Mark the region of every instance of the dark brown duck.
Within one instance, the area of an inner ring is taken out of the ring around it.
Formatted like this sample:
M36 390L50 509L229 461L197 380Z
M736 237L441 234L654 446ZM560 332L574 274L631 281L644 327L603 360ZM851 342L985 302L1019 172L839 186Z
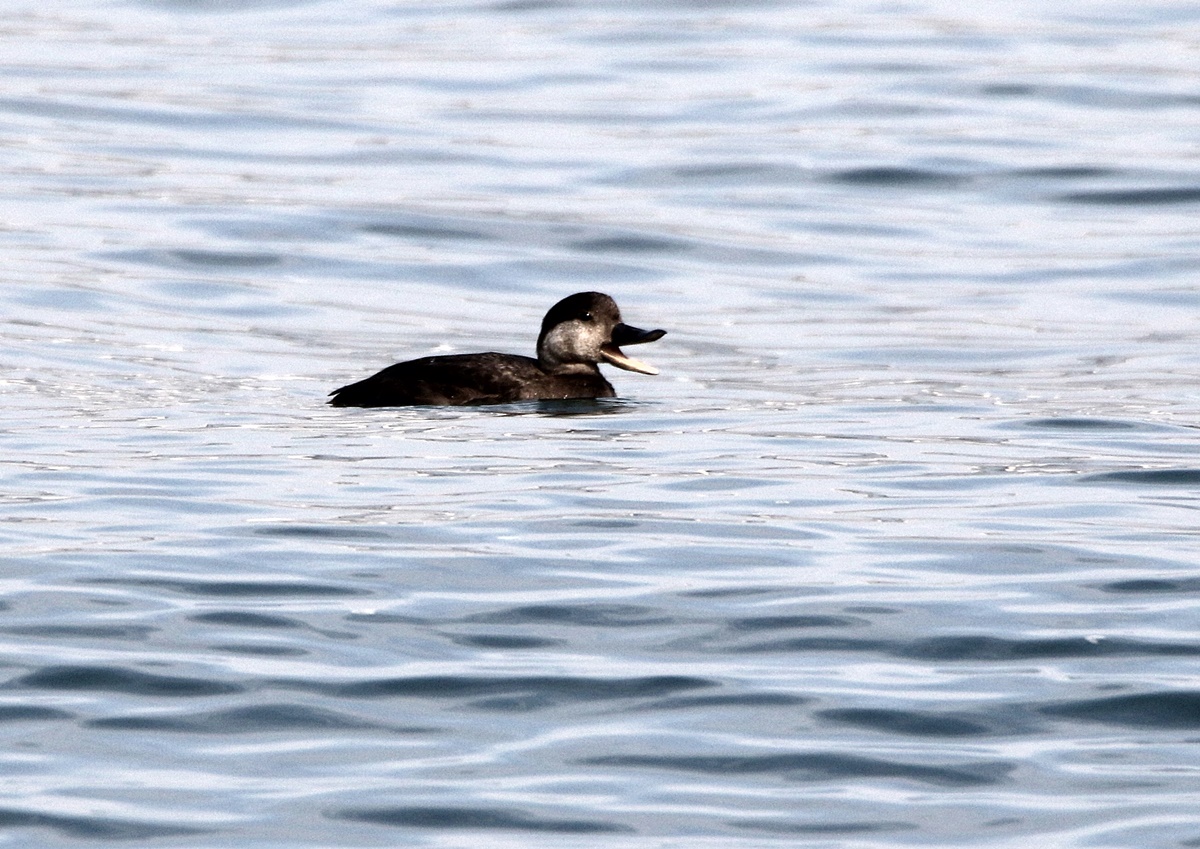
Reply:
M655 375L658 370L626 355L619 346L652 342L665 335L665 330L642 330L623 323L614 299L602 293L586 292L569 296L553 306L543 320L537 344L537 358L492 352L472 354L431 356L395 364L363 380L332 391L329 403L334 406L376 407L381 406L490 404L530 400L558 400L614 397L615 391L597 367L602 361L626 370Z

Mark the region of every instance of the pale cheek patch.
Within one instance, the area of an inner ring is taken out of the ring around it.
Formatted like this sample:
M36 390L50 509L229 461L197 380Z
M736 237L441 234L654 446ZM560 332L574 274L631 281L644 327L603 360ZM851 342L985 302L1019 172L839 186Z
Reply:
M599 360L599 353L596 349L594 343L588 345L588 329L573 321L555 326L545 337L544 346L548 352L560 362L595 362Z

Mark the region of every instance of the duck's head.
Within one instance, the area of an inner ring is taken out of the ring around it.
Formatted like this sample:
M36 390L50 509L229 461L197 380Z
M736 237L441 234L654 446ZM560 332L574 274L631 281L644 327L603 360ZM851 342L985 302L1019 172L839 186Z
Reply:
M597 363L606 362L623 369L653 375L658 370L625 354L619 346L652 342L664 336L666 331L660 329L645 331L623 323L616 303L609 295L593 292L584 292L572 295L555 304L546 315L543 321L537 347L538 359L543 368L552 373L568 373L574 371L592 371Z

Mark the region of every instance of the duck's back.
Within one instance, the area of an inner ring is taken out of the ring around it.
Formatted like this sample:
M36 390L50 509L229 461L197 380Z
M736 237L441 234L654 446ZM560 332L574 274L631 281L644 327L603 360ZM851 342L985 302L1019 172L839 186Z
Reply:
M460 405L514 402L523 400L610 397L614 394L612 387L597 370L586 374L554 375L543 370L536 359L523 356L490 352L475 354L432 356L395 364L362 381L332 391L330 405L361 407L427 405Z

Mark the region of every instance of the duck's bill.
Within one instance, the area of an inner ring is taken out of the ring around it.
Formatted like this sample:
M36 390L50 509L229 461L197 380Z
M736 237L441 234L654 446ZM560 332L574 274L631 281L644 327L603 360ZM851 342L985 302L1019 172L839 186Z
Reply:
M625 354L618 346L648 343L661 338L665 335L666 331L659 329L647 331L621 323L615 326L612 333L612 342L606 344L601 347L601 355L605 361L621 369L651 375L659 374L658 369Z
M600 352L605 361L621 369L651 375L655 375L659 373L658 369L634 358L629 357L614 344L610 343L602 346Z
M655 341L667 334L665 330L658 329L647 331L621 323L615 326L612 333L613 346L641 344Z

